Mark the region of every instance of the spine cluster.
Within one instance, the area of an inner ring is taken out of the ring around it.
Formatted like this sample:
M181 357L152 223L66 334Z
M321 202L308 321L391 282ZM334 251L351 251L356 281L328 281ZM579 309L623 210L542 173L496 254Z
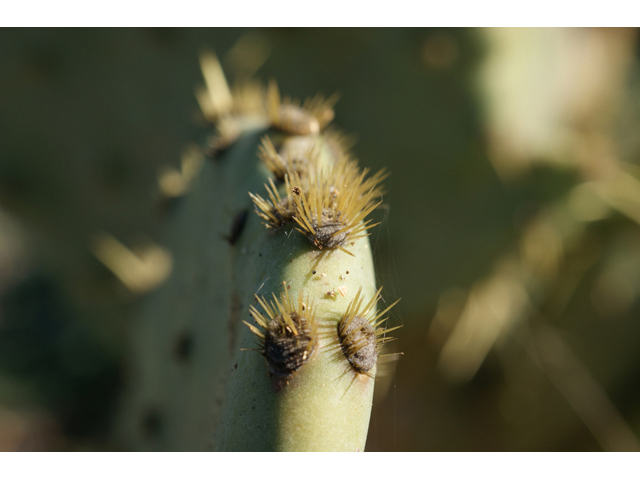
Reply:
M360 289L337 324L338 336L341 350L353 370L359 373L369 375L376 363L379 346L394 339L386 335L399 327L385 328L381 326L388 320L384 316L399 300L394 303L381 312L374 314L374 307L379 297L380 297L381 287L366 305L362 306L364 298Z
M314 308L310 300L304 303L302 289L298 293L297 303L292 300L285 283L283 292L279 299L272 293L273 299L270 303L260 296L254 296L265 313L260 313L254 306L250 306L250 314L262 330L244 322L257 337L259 345L259 352L266 358L271 376L286 379L300 369L316 349L317 341L317 326Z

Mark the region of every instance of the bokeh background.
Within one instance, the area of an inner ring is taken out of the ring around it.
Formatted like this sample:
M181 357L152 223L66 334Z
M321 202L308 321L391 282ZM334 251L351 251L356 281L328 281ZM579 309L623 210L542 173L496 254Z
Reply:
M171 252L157 242L165 219L184 190L185 158L193 145L203 145L212 130L200 111L194 89L203 83L198 57L205 49L215 50L230 80L276 78L281 90L297 98L339 92L335 124L358 139L352 151L365 167L390 169L384 206L377 214L382 223L372 234L378 279L389 299L402 298L390 322L404 325L393 348L404 353L399 361L386 363L378 383L367 447L371 451L640 450L640 76L638 31L628 29L217 29L146 29L0 30L0 450L112 450L108 433L123 378L128 329L140 304L171 273ZM116 250L121 264L105 253Z

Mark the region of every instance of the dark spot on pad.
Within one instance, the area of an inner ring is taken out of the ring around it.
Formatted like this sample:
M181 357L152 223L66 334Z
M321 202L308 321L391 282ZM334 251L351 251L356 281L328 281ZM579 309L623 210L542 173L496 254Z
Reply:
M244 229L247 220L248 214L248 210L243 210L237 214L234 218L231 226L230 233L224 237L229 243L231 245L235 245Z
M193 348L194 340L193 335L189 332L183 332L176 339L174 352L176 359L180 362L188 362L191 358L193 352Z

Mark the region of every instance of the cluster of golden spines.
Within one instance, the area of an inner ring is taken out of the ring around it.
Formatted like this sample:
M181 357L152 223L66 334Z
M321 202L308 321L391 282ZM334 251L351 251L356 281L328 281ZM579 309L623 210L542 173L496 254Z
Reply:
M333 96L327 99L319 95L311 99L307 99L301 106L299 102L291 100L288 96L282 99L276 82L270 82L267 92L267 110L272 126L289 134L296 135L308 135L319 134L334 118L333 107L337 101L337 96Z
M196 89L196 97L205 118L212 123L217 123L224 119L228 122L234 121L240 124L246 124L242 117L254 117L253 124L257 121L283 131L288 134L298 135L320 134L334 118L333 107L337 100L337 95L327 98L317 95L301 103L287 98L283 99L275 81L270 82L267 87L257 81L251 80L240 83L230 89L218 59L213 52L206 52L201 55L200 60L205 86ZM223 145L228 144L231 137L224 137L224 132L211 142Z
M259 352L266 358L272 376L283 378L289 377L304 365L315 351L318 339L315 315L315 308L309 300L304 301L302 289L298 292L297 302L290 296L285 283L284 290L279 299L272 293L273 299L270 303L256 294L255 298L265 313L260 313L254 306L250 306L250 314L260 328L243 321L257 338L260 346Z
M287 195L283 198L280 194L272 179L269 177L269 185L265 185L269 199L267 200L256 194L249 193L250 196L254 203L256 212L261 218L265 220L265 224L268 229L277 230L292 220L296 212L296 205L293 197L294 193L290 183L288 175L285 175L285 183Z
M263 84L258 81L253 80L240 83L233 86L231 93L233 104L231 112L232 115L245 115L268 116L266 101L266 90Z
M304 147L300 148L283 148L281 153L278 152L269 137L265 136L262 140L259 150L258 156L264 164L274 175L277 181L284 181L286 175L295 172L303 177L318 164L319 148L320 144L316 141L305 142Z
M381 318L400 301L398 300L382 311L374 315L373 310L380 295L381 287L369 302L363 307L364 298L361 287L338 323L337 331L341 349L348 362L356 372L371 376L369 372L376 364L380 346L395 339L386 334L401 327L386 328L382 326L389 317Z
M267 89L259 82L250 80L237 84L233 88L229 88L225 75L216 55L212 52L205 52L200 57L201 68L205 82L205 86L196 89L196 97L203 113L207 120L214 123L223 118L235 118L243 116L252 116L261 117L266 120L268 116L267 103Z
M326 99L320 95L306 100L301 104L288 98L282 99L277 84L273 81L266 87L259 82L251 80L237 84L230 89L217 57L211 51L202 55L200 59L205 85L196 89L196 96L205 119L217 125L218 131L210 142L213 150L222 151L238 137L233 130L259 125L270 126L291 135L308 135L321 133L334 117L333 107L337 100L336 95ZM227 123L221 128L221 123Z
M351 254L344 246L367 235L367 229L376 225L365 218L382 202L378 199L383 192L381 182L387 175L383 170L366 179L368 169L360 170L355 162L344 156L333 167L326 176L320 174L315 178L310 178L306 185L299 189L294 197L296 204L296 214L292 217L298 225L297 229L306 236L309 241L320 250L327 248L337 248L347 253ZM293 179L294 187L303 183L295 173Z
M365 218L382 202L377 200L383 192L381 182L387 175L383 170L366 179L367 169L360 171L355 162L343 157L329 170L327 174L310 169L306 177L302 178L297 172L288 172L284 177L286 196L281 196L272 178L265 185L269 200L250 193L258 215L265 220L266 228L277 229L294 220L298 229L317 249L337 248L351 254L344 246L366 235L366 230L376 225Z
M230 117L219 118L215 125L216 132L209 141L210 148L218 152L222 152L231 146L238 138L242 132L237 122Z
M265 220L268 229L277 230L292 220L296 222L298 230L318 249L337 248L351 255L345 246L357 239L367 235L366 230L375 225L365 218L382 202L377 199L384 193L381 183L388 175L384 169L368 177L369 169L360 170L356 161L341 151L335 161L322 168L318 168L319 148L317 143L308 144L304 154L282 155L277 151L270 139L265 137L259 149L259 155L264 164L273 172L276 180L284 181L286 196L281 196L272 178L265 186L268 196L267 200L255 194L250 194L258 215Z

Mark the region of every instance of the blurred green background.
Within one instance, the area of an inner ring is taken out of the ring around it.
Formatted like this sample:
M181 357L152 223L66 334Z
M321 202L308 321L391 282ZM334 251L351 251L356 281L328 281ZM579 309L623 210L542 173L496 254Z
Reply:
M371 236L379 281L390 300L403 298L391 315L392 324L403 324L395 349L405 353L399 361L382 366L366 450L403 451L459 450L640 450L640 227L640 75L636 29L305 29L0 29L0 435L0 450L110 449L108 429L127 366L125 359L127 330L153 281L141 289L131 288L100 258L100 238L114 238L133 249L150 249L179 198L169 201L158 192L159 173L178 166L186 147L203 144L212 130L200 111L193 89L203 83L198 56L205 48L215 50L230 80L277 79L281 91L296 98L339 92L335 124L358 139L352 151L363 166L392 171L379 221Z

